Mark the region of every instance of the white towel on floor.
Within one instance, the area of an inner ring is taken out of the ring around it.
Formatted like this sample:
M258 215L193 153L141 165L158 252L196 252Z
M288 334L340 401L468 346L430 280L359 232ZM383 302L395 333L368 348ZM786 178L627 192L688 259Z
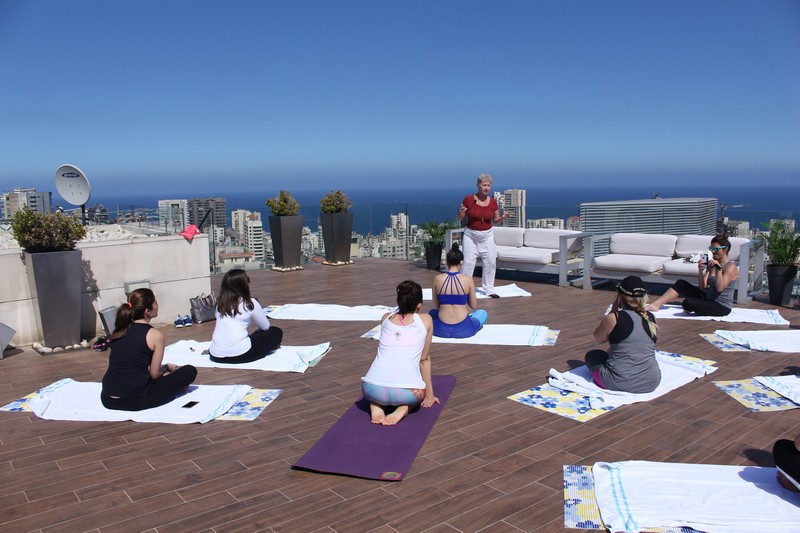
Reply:
M776 482L776 468L665 463L642 461L624 461L612 463L596 463L593 467L596 499L604 525L611 531L637 532L658 527L688 527L707 532L745 533L798 531L800 527L800 494L789 492Z
M475 344L515 346L544 346L550 328L545 326L529 325L497 325L487 324L472 337L458 339L454 338L444 338L433 336L432 343ZM380 336L380 324L361 336L378 340Z
M800 406L800 375L789 375L785 376L758 376L754 378L758 382Z
M494 287L494 292L502 298L517 297L527 297L531 296L531 293L519 287L515 284L511 284L507 285ZM476 290L476 298L480 299L491 298L482 288L478 287ZM423 288L423 300L432 300L432 288Z
M656 356L661 372L661 381L659 385L653 392L637 394L625 392L602 389L595 384L587 366L585 365L563 373L550 369L548 381L551 386L564 390L575 392L588 397L592 409L611 407L651 400L705 375L714 372L717 368L712 366L690 361L682 361L656 350Z
M753 350L792 353L800 352L800 330L763 330L741 331L715 330L715 334L725 339Z
M209 348L210 342L199 342L192 340L182 340L170 345L165 348L163 363L172 363L180 366L188 364L198 367L206 367L248 369L281 372L305 372L311 362L330 349L330 343L308 346L283 346L265 358L248 363L226 364L212 361L207 354L203 356L203 352Z
M776 325L788 325L789 321L783 318L777 309L754 309L734 308L729 315L721 317L703 316L698 316L684 311L680 305L665 305L653 314L658 319L670 319L707 320L726 322L741 322Z
M278 306L270 306L264 309L266 314L270 319L335 321L379 321L386 314L394 311L397 307L392 307L376 305L348 306L332 304L287 304Z
M79 382L65 378L60 386L31 400L30 409L41 418L52 420L85 421L118 421L155 422L179 424L206 423L224 414L252 388L247 385L191 385L188 391L171 402L156 408L139 411L122 411L106 409L102 404L100 398L102 384L93 382ZM199 402L192 407L186 408L182 407L193 400Z

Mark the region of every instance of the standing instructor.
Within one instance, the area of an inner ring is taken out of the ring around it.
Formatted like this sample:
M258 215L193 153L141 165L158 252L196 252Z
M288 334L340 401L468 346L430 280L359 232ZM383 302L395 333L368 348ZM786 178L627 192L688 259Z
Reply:
M495 298L500 297L495 293L494 286L497 255L492 226L508 216L507 212L502 216L496 200L490 196L492 181L492 176L488 174L479 174L477 181L477 193L468 195L464 198L457 214L457 218L459 222L466 217L467 221L463 241L464 264L461 273L472 277L478 256L482 261L482 289L489 296Z

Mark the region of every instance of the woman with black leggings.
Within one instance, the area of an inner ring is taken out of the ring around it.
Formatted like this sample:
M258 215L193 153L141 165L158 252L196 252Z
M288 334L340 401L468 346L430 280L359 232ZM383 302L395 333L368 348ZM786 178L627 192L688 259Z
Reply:
M646 308L650 311L657 311L665 303L679 297L684 297L682 304L683 309L687 312L702 316L725 316L731 313L735 288L734 282L739 276L739 268L728 256L731 246L727 233L714 236L709 249L711 256L706 255L706 260L698 263L698 288L684 280L679 280L660 297Z
M170 402L196 380L197 370L193 365L177 366L173 364L162 365L165 345L164 334L150 325L150 321L158 315L158 304L151 289L137 289L131 293L127 302L121 305L117 312L114 331L110 337L111 345L108 368L102 380L101 402L107 409L130 411L138 411L160 406Z
M232 269L226 273L223 279L215 313L216 323L209 349L211 360L218 363L231 364L247 363L262 359L281 346L283 335L282 329L271 325L263 309L257 300L251 296L249 275L242 269ZM254 322L257 328L253 333L249 333L250 322Z

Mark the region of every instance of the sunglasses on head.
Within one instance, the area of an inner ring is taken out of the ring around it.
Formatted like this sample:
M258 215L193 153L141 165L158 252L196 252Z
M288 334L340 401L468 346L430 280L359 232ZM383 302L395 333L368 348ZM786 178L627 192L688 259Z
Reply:
M726 247L719 247L711 246L707 249L712 252L722 251L726 249Z

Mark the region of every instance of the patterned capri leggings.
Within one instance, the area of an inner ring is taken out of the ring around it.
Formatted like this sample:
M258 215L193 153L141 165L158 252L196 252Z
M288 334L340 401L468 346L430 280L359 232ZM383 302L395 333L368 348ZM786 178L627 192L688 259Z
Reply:
M390 387L376 385L364 382L362 382L362 393L367 400L383 406L401 406L399 405L415 406L421 403L424 398L426 393L426 389L417 389Z

